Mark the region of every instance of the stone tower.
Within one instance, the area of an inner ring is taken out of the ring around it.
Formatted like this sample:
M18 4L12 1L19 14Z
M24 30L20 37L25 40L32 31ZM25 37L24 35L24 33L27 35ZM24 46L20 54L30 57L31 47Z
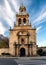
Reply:
M33 27L29 24L29 20L28 17L29 19L29 14L27 14L25 6L20 6L19 11L19 15L17 12L16 17L16 21L14 25L14 28L9 30L10 31L9 44L9 53L14 56L18 57L21 56L36 56L37 55L37 51L36 38L36 28L31 28Z

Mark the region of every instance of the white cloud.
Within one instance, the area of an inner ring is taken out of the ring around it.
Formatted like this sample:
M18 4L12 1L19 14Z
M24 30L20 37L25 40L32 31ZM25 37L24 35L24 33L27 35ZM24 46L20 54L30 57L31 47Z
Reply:
M9 0L16 12L19 12L19 6L17 2L15 1L17 0Z
M44 12L37 17L33 22L33 24L40 23L42 23L40 21L44 19L45 17L46 19L46 11Z
M0 34L3 34L3 36L6 31L6 28L4 27L2 23L3 23L3 20L6 20L4 21L5 23L3 24L8 23L9 26L13 27L14 22L13 24L14 20L15 22L15 13L19 11L19 7L16 2L16 0L9 0L8 2L8 0L4 0L4 2L5 6L0 5ZM16 12L13 11L11 6L10 5L9 1L11 2Z
M11 18L14 14L12 10L8 1L6 0L4 0L5 4L5 8L7 8L5 10L7 15Z
M44 46L46 46L46 40L43 40L39 42L38 45L39 47Z
M5 0L5 4L6 10L5 10L7 17L5 15L5 18L8 24L11 26L13 25L13 22L14 18L13 20L14 16L14 12L12 11L10 6L7 0Z
M36 29L36 33L37 33L41 30L42 26L40 26Z
M7 0L5 0L5 7L4 7L0 5L0 19L4 19L7 24L8 22L8 26L9 24L12 28L13 25L14 17L14 12L12 11L10 6Z
M6 29L1 22L0 20L0 34L3 34L4 36L4 32L6 31Z
M0 20L1 18L5 20L8 24L9 25L12 27L13 25L14 20L15 22L15 13L17 13L12 11L14 10L12 10L10 5L9 2L9 1L5 0L4 1L5 7L4 7L0 5ZM19 8L17 5L16 1L14 0L10 0L10 1L12 4L16 11L18 12Z

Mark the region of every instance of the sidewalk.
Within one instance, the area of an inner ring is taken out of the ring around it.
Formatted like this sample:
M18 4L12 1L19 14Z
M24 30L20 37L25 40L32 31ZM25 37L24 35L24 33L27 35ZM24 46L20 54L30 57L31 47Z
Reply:
M34 57L12 57L0 56L0 58L10 58L21 59L46 59L46 56L42 56Z

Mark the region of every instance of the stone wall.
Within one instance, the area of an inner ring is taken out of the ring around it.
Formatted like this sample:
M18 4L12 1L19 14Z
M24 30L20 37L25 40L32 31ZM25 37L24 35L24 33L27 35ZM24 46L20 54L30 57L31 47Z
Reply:
M9 51L9 49L7 48L1 48L0 51L0 55L3 53L8 53Z
M38 47L38 49L43 49L41 50L46 51L46 47Z

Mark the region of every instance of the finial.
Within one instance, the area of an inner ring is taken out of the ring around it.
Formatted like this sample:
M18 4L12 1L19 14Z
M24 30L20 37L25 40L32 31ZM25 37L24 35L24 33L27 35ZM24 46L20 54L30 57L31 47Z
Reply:
M11 27L10 25L10 29L11 31Z
M14 21L14 26L16 26L15 22Z
M36 26L33 27L36 29Z
M31 23L30 21L30 25L31 27Z

